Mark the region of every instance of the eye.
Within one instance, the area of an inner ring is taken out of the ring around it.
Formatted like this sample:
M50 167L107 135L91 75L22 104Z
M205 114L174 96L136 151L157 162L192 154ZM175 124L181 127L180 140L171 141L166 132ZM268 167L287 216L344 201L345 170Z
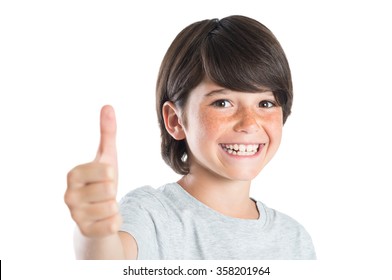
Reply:
M260 102L259 105L260 108L271 108L276 106L276 104L274 102L266 100L264 100Z
M231 104L228 100L222 99L220 100L214 101L212 104L213 106L222 108L226 108L231 106Z

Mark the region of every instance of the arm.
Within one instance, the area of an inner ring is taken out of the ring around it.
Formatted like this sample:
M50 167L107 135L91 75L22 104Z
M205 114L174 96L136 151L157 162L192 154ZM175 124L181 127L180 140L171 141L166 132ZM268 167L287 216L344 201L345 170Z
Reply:
M97 154L95 160L89 163L75 167L68 173L67 180L67 189L64 198L65 202L69 208L72 216L77 225L74 236L74 242L76 257L79 259L137 259L137 245L135 240L130 234L119 231L121 224L121 218L116 200L118 175L116 145L115 141L116 131L116 122L113 108L109 106L103 106L100 119L101 139Z

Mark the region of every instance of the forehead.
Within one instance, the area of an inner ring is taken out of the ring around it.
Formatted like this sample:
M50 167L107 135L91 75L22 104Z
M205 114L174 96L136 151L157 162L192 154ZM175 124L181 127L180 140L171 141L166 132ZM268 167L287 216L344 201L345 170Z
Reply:
M219 95L223 95L236 92L251 93L262 93L265 95L269 95L273 96L273 93L269 88L265 87L261 87L256 91L248 92L250 91L241 91L229 89L219 85L211 80L206 78L207 79L203 79L191 92L191 96L193 92L194 93L198 95L202 95L207 97Z

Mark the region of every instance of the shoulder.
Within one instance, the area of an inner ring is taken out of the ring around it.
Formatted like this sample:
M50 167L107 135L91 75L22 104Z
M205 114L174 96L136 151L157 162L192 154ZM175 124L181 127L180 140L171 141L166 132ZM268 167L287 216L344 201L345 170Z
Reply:
M305 230L305 229L297 220L286 214L277 210L270 208L261 202L257 201L259 206L264 208L264 212L266 216L266 221L267 225L271 227L272 226L283 228L292 229Z
M156 191L157 190L150 186L144 186L137 188L128 192L125 196L121 198L120 203L122 203L125 201L136 198L139 199L151 198L151 197L155 195Z
M143 186L130 191L127 194L121 198L119 202L120 206L125 206L130 204L135 205L142 205L159 204L160 200L159 196L159 192L154 188L150 186Z
M167 184L157 188L150 186L146 186L140 187L128 192L124 197L122 197L119 203L122 208L132 205L132 207L146 208L153 209L159 209L166 208L169 203L170 205L172 193L173 184Z
M270 231L275 236L283 243L285 243L288 247L293 245L293 248L298 248L294 258L307 259L315 259L316 257L312 239L310 235L303 225L298 222L297 220L286 214L271 208L270 208L259 202L264 207L266 215L266 230Z

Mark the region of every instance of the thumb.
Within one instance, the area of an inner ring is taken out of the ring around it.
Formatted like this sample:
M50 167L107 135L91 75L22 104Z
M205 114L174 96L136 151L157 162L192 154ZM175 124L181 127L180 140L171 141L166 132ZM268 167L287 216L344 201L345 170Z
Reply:
M102 106L100 117L100 141L97 153L95 160L97 162L105 163L109 164L113 166L117 173L117 160L116 137L116 122L115 113L113 107L109 105Z

